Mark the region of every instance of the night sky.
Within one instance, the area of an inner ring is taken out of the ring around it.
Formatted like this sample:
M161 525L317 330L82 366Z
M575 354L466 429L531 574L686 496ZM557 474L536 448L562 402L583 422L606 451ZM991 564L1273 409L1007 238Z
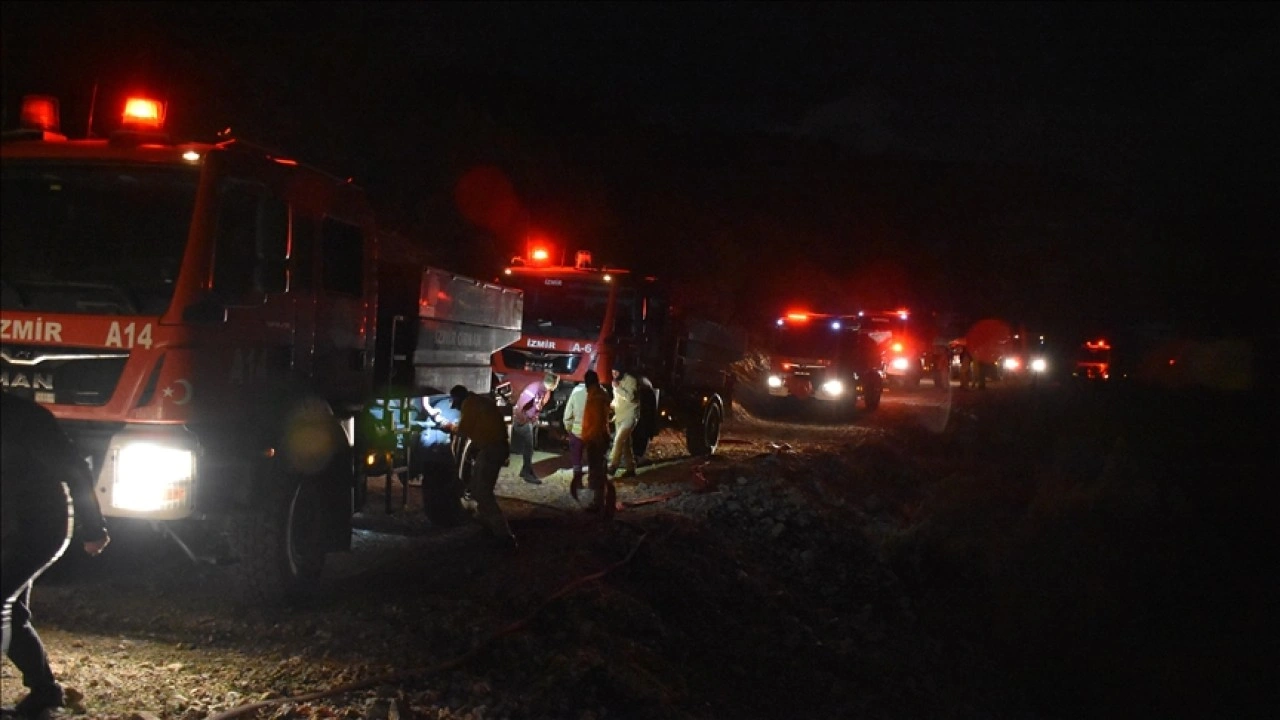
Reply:
M25 92L60 95L65 131L82 136L94 83L103 99L133 87L152 88L168 97L175 133L204 140L223 127L349 176L368 188L390 225L423 241L437 262L482 277L518 251L526 228L695 288L694 296L719 314L755 318L793 301L826 308L901 305L966 316L995 315L1064 333L1158 323L1196 334L1248 332L1274 324L1280 230L1276 222L1280 13L1267 4L597 3L115 3L6 3L2 18L5 127ZM479 225L459 210L459 185L479 177L505 180L471 185L507 199L505 221Z

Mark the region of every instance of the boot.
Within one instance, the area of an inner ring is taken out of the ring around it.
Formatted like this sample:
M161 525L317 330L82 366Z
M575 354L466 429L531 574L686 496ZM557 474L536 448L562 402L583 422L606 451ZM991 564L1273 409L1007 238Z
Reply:
M63 707L65 700L63 689L58 683L33 689L31 693L17 703L14 709L18 717L29 718L35 718L41 715L44 711Z
M615 515L617 507L616 492L616 487L612 481L606 481L601 506L602 517L606 520L611 520Z

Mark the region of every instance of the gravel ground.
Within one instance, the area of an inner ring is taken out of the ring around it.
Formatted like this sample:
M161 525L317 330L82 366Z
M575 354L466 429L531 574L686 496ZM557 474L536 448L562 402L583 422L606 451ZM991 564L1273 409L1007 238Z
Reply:
M1079 431L1065 442L1060 414L1032 412L1021 418L945 395L922 393L877 415L836 424L759 419L743 412L728 424L720 454L706 461L690 460L673 434L660 437L638 479L620 483L619 500L628 506L609 524L587 514L567 495L568 472L549 454L538 463L545 484L525 485L505 470L498 493L522 547L515 557L485 548L476 527L432 528L419 511L415 486L406 506L387 516L378 487L359 519L352 553L334 556L314 600L291 610L239 606L225 595L225 569L190 565L172 544L139 529L120 527L107 554L42 581L32 603L57 674L73 691L69 712L91 718L414 718L478 720L500 718L1019 718L1099 716L1134 699L1103 693L1106 683L1070 661L1080 648L1049 657L1042 646L1001 644L1012 631L1045 643L1064 641L1045 627L1125 614L1090 594L1094 614L1036 615L1030 607L1057 606L1039 585L1004 587L1029 574L1027 519L1036 503L1020 490L1017 503L990 490L1021 474L1041 478L1079 466L1092 479L1128 458L1105 432ZM12 664L2 665L0 698L10 704L23 692ZM1022 652L1040 651L1048 671L1034 671ZM1164 678L1195 667L1166 660ZM1247 612L1225 632L1243 634L1252 615ZM1114 654L1117 662L1153 659L1148 653ZM1160 492L1159 505L1168 511L1178 494ZM1088 589L1094 576L1064 576ZM965 488L972 493L949 505L946 498ZM1038 624L1005 627L1014 617Z

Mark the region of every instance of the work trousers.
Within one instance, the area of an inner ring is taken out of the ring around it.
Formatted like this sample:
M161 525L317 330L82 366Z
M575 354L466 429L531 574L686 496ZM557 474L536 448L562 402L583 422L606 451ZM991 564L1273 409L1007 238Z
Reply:
M612 517L616 498L616 491L613 481L609 478L605 462L608 443L607 437L601 439L584 441L584 447L587 455L588 475L588 485L593 492L592 510L602 511L606 517Z
M56 502L41 511L39 504L26 505L28 512L21 514L20 526L5 526L3 544L0 548L0 592L4 601L0 614L0 648L22 673L24 685L33 691L57 685L42 642L32 625L29 605L32 586L37 578L62 555L69 543L73 531L74 514L65 484L60 486L66 503L59 508Z
M568 455L572 470L572 479L580 481L583 476L584 460L584 443L582 439L576 435L568 434Z
M630 471L635 471L636 465L633 449L633 434L637 424L638 418L632 417L615 421L615 434L608 467L615 468L620 468Z
M477 519L496 537L502 538L514 536L496 500L495 489L499 474L509 454L509 449L504 445L492 445L477 448L469 486L470 495L477 505Z
M512 450L520 453L523 463L519 473L520 477L536 477L533 468L533 456L535 440L535 427L533 423L512 423Z

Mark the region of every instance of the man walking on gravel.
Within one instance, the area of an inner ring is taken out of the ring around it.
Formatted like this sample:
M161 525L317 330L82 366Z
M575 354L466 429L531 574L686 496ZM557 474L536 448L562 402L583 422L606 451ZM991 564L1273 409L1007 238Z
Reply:
M492 397L471 392L465 386L457 385L450 392L453 406L462 412L457 427L457 434L470 444L470 453L474 458L469 487L470 493L477 506L477 518L489 531L496 545L514 551L519 546L497 502L494 492L500 471L509 458L509 445L505 421Z
M35 402L0 391L0 591L2 599L2 649L22 674L23 685L31 690L13 709L5 708L5 716L34 718L65 703L64 690L55 678L43 645L32 624L29 606L32 586L39 575L60 557L74 536L81 541L84 553L96 557L109 541L88 466L49 412Z

